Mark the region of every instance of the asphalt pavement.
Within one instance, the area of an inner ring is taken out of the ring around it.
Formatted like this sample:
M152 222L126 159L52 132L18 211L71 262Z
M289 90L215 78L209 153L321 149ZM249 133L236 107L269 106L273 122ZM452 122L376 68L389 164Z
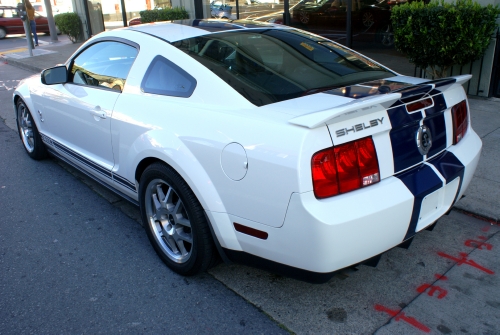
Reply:
M344 272L325 284L313 285L243 266L221 264L202 276L185 279L170 272L154 254L138 221L137 208L116 197L62 163L52 160L33 163L24 152L17 134L9 97L19 79L65 61L80 45L61 42L41 47L40 56L28 57L23 52L5 53L0 68L0 116L6 124L0 126L0 204L4 211L0 218L0 333L52 333L50 326L60 325L60 332L99 332L154 333L158 331L245 333L278 333L284 329L297 333L367 333L388 334L437 333L500 334L500 234L500 100L469 97L472 126L483 140L483 151L478 168L465 197L457 203L450 215L442 218L434 230L418 233L408 250L396 248L385 254L377 268L361 266L354 272ZM387 56L373 53L372 58L385 64ZM394 58L388 63L403 64L408 60Z

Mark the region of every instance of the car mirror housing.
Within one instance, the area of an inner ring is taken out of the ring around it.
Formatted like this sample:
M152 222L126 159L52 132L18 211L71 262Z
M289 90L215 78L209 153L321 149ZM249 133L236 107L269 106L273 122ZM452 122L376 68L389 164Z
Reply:
M62 84L67 82L68 80L68 72L66 66L62 65L51 68L43 70L41 74L41 80L43 84L47 85Z

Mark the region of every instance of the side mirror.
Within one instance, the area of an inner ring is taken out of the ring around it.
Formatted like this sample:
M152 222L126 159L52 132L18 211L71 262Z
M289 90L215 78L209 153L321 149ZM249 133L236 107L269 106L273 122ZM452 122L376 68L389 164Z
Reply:
M41 74L41 79L42 83L46 85L63 84L67 82L68 80L68 72L66 66L62 65L51 68L43 70Z

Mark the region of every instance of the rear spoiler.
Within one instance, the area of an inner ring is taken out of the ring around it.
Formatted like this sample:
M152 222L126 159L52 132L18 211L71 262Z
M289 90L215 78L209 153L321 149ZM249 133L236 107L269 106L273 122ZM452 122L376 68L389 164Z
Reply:
M439 88L442 91L446 91L452 84L463 84L471 79L472 75L462 75L452 77L429 81L386 94L375 95L351 101L345 104L329 109L315 112L290 119L289 123L308 128L315 128L325 124L335 122L331 120L347 115L355 113L359 116L386 109L401 99L410 98L413 96L420 96L431 91L435 88Z

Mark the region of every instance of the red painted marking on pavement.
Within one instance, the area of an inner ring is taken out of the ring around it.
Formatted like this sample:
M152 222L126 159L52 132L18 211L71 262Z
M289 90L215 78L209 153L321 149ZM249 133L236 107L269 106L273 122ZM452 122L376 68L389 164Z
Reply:
M436 291L440 293L437 296L438 300L443 298L447 295L448 291L438 286L434 286L430 284L423 284L417 288L417 292L421 293L425 292L429 287L431 289L428 291L428 295L432 297Z
M436 279L441 280L448 280L448 277L444 275L436 274L435 275Z
M375 310L378 311L387 313L389 316L394 317L395 322L396 321L400 321L400 320L404 321L418 329L424 332L429 333L431 330L426 326L416 320L415 318L406 316L404 312L401 312L401 310L392 310L384 306L377 304L375 306Z
M492 245L488 243L482 241L472 240L474 239L470 239L465 241L465 246L476 248L480 250L484 250L483 247L483 245L486 249L487 250L492 250ZM483 240L487 240L486 239L484 236L480 236L479 239Z
M489 231L491 226L486 226L481 229L483 232L488 232Z
M438 255L442 257L447 258L456 262L457 262L458 267L459 266L463 264L469 265L474 267L489 274L494 274L494 271L493 271L478 264L473 260L469 259L467 259L467 254L465 253L459 253L460 257L461 258L456 258L447 254L442 252L438 252Z

